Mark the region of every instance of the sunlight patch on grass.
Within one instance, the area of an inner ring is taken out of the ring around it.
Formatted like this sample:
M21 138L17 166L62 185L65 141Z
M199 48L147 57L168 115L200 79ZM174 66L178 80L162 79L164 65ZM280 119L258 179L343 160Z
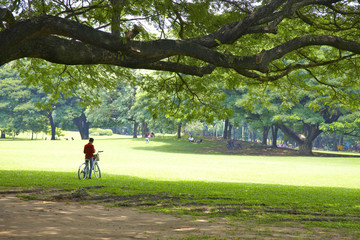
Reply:
M33 194L18 194L24 199L31 200L58 188L64 196L67 192L86 191L91 195L104 196L114 206L124 206L145 207L151 210L177 214L188 214L196 216L224 217L237 220L246 221L251 224L302 224L313 227L329 227L334 229L359 230L360 212L359 202L360 190L360 158L247 156L201 153L203 149L211 147L213 143L191 144L185 140L157 137L146 144L144 139L135 139L114 136L110 138L105 137L95 138L95 149L104 151L101 156L100 166L102 171L102 179L77 180L77 170L84 157L82 151L87 141L77 140L46 141L12 140L0 141L0 188L5 189L33 189Z
M302 157L248 156L209 154L198 153L199 148L208 146L205 144L192 144L184 141L158 137L152 139L149 145L142 139L135 139L123 138L95 138L95 149L104 151L101 155L100 165L104 178L108 174L134 176L154 180L225 182L275 184L301 186L312 186L360 188L360 158L344 158ZM88 142L83 140L65 141L0 141L0 170L26 170L72 172L76 178L78 166L83 162L83 146ZM188 150L189 145L197 148Z

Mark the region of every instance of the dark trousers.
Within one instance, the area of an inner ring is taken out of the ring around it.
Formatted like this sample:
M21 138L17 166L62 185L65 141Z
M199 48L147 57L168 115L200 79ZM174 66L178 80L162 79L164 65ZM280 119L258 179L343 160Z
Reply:
M89 166L88 164L90 163L90 168L89 168L90 170L89 174L89 178L91 178L93 167L93 157L89 159L86 159L87 166L89 167Z

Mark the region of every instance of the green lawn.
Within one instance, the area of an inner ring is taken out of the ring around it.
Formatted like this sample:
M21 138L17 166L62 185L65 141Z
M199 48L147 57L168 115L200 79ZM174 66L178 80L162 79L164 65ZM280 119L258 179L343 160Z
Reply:
M86 141L5 140L0 141L0 188L14 187L57 188L70 190L82 187L102 186L102 188L89 190L89 192L111 196L123 196L122 201L132 205L135 198L153 209L180 214L184 213L196 215L223 216L233 219L254 220L269 223L289 222L311 226L326 226L334 229L341 228L352 229L359 237L360 221L360 158L318 157L279 157L227 155L218 153L206 153L215 143L192 144L184 140L178 140L172 137L156 137L147 145L143 139L134 139L116 136L95 138L95 148L103 151L100 163L103 178L83 181L77 180L77 168L83 160L82 150Z
M180 180L218 182L256 183L301 186L317 186L351 188L356 189L360 188L360 158L344 158L332 157L328 158L310 157L246 156L211 154L198 154L199 148L212 144L192 144L182 140L176 140L172 138L155 138L147 145L143 139L119 138L96 139L94 144L97 150L103 150L100 162L104 177L108 174L134 176L154 180L167 180L176 181ZM83 161L82 149L86 141L77 140L73 141L14 141L0 141L0 170L31 170L65 172L73 172L75 178L78 165Z

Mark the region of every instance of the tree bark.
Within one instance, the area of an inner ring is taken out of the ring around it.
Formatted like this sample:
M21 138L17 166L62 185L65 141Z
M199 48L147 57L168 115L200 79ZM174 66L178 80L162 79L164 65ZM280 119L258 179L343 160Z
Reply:
M337 151L338 150L337 146L338 147L337 135L334 133L332 136L332 149L333 151Z
M269 126L264 126L263 129L262 143L263 145L267 145L267 141L268 135L270 128Z
M233 125L229 122L228 132L227 135L227 139L231 139L232 135L232 133Z
M312 150L312 142L308 141L303 141L305 142L300 145L299 143L299 155L306 156L311 156L313 155Z
M134 124L133 134L133 138L137 138L137 134L138 128L139 123L135 120L134 119L134 123L133 126Z
M228 117L225 121L224 127L223 138L224 139L228 139L228 129L229 123L229 119Z
M86 140L84 139L89 139L89 133L90 123L88 122L87 121L86 117L84 113L82 113L79 117L75 117L73 120L73 122L77 127L79 131L81 138L81 139Z
M120 30L121 18L120 16L123 8L124 2L124 0L110 0L110 2L112 6L112 16L111 27L111 31L114 36L120 37Z
M177 138L180 139L181 137L181 133L182 123L180 122L181 123L177 123Z
M283 124L280 124L279 127L282 131L285 134L299 146L299 155L308 156L313 155L312 152L312 145L314 140L317 136L321 134L322 130L319 130L319 125L317 124L312 125L308 124L304 124L306 128L306 133L302 134L299 134L295 132L295 131Z
M305 69L309 67L333 64L334 60L340 61L350 56L340 56L331 61L313 64L299 63L295 66L291 64L286 65L280 72L278 68L271 67L272 62L276 61L293 51L310 46L328 45L346 51L360 54L360 44L356 41L343 38L335 30L327 35L310 34L306 35L294 32L295 37L266 50L262 49L256 54L245 56L230 54L217 48L219 46L231 45L246 35L257 34L276 34L282 21L294 18L296 20L309 24L309 19L298 10L306 8L308 5L310 10L318 4L326 6L331 10L336 9L335 5L338 1L331 0L313 1L305 0L289 1L272 0L248 13L237 21L225 23L214 31L204 35L188 39L172 40L168 39L136 41L126 41L119 37L118 26L121 20L121 15L127 1L117 0L111 0L112 8L108 8L103 12L112 18L112 33L97 29L98 25L91 27L90 24L80 22L67 17L61 18L59 13L51 13L55 15L43 14L26 19L17 20L11 11L0 7L0 14L1 26L5 22L7 26L0 33L0 66L13 60L27 57L32 58L41 58L55 63L80 65L85 64L110 64L130 68L160 70L199 76L212 73L215 68L229 68L244 76L262 81L266 81L279 79L301 68ZM186 56L207 63L206 67L200 67L182 64L170 59L177 56ZM344 17L348 9L341 13L336 11ZM135 34L140 30L133 29L131 33ZM77 19L84 19L87 17L79 15ZM143 17L150 19L151 14ZM178 13L186 15L187 11ZM71 5L65 7L72 9ZM126 36L126 32L121 33Z
M255 144L257 136L256 130L253 130L252 133L252 142L254 142Z
M145 138L143 137L148 137L149 134L148 123L144 121L143 120L141 129L142 131L142 137Z
M272 131L272 147L275 147L276 149L277 145L278 131L279 127L276 125L272 125L271 129Z
M56 140L56 126L52 116L52 111L49 111L48 114L48 118L50 123L51 129L51 140Z

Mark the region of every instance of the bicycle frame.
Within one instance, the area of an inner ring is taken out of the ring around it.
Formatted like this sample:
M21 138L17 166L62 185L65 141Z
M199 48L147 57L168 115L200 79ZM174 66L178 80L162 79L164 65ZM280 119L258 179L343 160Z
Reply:
M81 180L85 180L83 179L89 178L90 171L89 170L89 165L88 161L84 161L86 162L81 163L78 169L78 178ZM101 178L101 173L100 168L98 163L99 157L99 153L103 152L104 151L99 151L94 155L93 162L93 166L92 170L95 178Z

